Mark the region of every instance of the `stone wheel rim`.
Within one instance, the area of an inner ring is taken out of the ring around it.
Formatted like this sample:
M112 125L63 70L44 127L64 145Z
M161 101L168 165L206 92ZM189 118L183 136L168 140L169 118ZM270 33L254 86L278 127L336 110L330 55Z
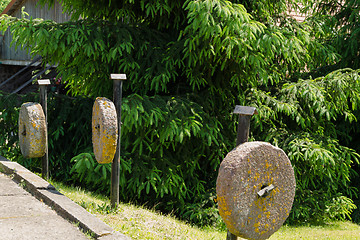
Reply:
M95 157L98 163L108 163L112 162L116 151L118 131L117 120L117 116L115 107L114 103L110 100L106 98L102 97L97 97L93 106L92 121L92 133L93 149Z
M19 126L19 143L22 155L26 158L36 158L43 157L46 152L46 148L47 130L45 116L42 108L39 103L28 102L23 104L20 109L18 122Z

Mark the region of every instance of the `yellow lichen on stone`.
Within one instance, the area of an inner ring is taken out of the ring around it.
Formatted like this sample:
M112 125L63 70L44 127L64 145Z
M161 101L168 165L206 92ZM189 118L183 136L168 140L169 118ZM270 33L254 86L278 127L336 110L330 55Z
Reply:
M117 119L115 107L113 103L108 99L102 97L96 98L93 108L92 127L93 147L96 160L100 163L108 163L112 162L114 156L116 151L117 141Z
M45 154L46 148L47 132L45 118L41 105L38 103L25 103L20 107L19 118L19 138L20 148L22 153L25 158L36 158L41 157Z

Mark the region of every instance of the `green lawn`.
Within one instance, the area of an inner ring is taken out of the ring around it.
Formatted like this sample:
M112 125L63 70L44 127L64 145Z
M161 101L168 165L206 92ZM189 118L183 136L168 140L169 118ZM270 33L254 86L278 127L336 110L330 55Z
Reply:
M320 240L353 240L360 239L360 226L356 224L349 222L334 222L323 226L300 226L296 227L292 226L284 226L277 232L268 239L273 240L296 240L300 239L305 240L311 240L315 239Z
M153 240L174 239L195 239L193 240L213 239L226 240L226 232L211 228L200 228L190 225L178 220L171 216L165 216L157 212L153 211L137 206L129 204L121 204L116 212L110 209L109 201L106 197L88 192L78 188L68 187L55 182L51 183L62 193L94 214L113 228L118 231L134 239L149 239ZM360 226L349 222L335 222L320 226L284 226L269 239L272 240L297 240L299 239L348 240L360 239Z

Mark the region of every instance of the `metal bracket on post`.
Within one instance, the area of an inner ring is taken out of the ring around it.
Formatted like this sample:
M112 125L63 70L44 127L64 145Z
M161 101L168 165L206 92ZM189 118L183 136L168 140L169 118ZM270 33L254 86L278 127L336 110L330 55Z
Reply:
M256 108L254 107L236 105L233 114L237 114L239 115L239 119L237 131L237 135L236 146L237 146L248 141L249 134L250 130L250 120L252 115L258 114ZM237 236L233 234L228 230L227 233L227 240L236 240Z
M42 79L37 81L38 84L40 89L40 103L43 109L43 110L45 117L46 129L48 128L47 115L47 86L50 85L50 80L48 79ZM48 137L46 134L46 142L45 140L46 148L45 154L42 158L42 178L47 179L49 178L49 169L48 150Z
M122 89L123 81L127 79L125 74L111 74L109 78L113 80L113 101L117 112L118 132L117 145L115 154L114 158L112 162L111 181L111 191L110 195L111 205L114 209L118 206L119 202L119 187L120 165L120 157L121 135L121 111L122 93Z

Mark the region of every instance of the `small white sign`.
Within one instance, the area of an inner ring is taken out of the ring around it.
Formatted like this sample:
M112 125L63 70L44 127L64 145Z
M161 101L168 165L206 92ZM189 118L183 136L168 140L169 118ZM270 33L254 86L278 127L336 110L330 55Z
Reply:
M236 105L236 106L233 112L235 114L248 115L252 115L250 116L257 114L258 114L256 108L254 107L244 106Z
M49 79L42 79L37 81L38 83L38 85L50 85L51 84Z
M110 74L110 79L115 80L126 80L127 78L126 79L126 74Z

